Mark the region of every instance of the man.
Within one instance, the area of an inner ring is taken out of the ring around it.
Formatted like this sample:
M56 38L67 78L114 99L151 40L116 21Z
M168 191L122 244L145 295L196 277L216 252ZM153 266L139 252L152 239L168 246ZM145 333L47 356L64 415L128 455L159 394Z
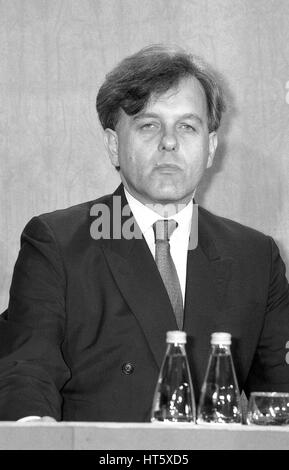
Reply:
M226 331L232 334L234 360L240 388L248 393L252 390L289 391L289 367L286 361L286 344L289 339L289 293L284 266L275 243L270 237L226 219L215 216L193 204L194 193L206 169L212 165L217 144L217 132L224 106L221 90L211 72L192 56L160 46L151 46L122 61L107 77L98 94L97 109L105 134L105 141L112 164L119 170L122 184L114 194L67 209L33 218L24 229L21 248L14 272L8 309L1 318L0 363L0 419L14 420L33 415L67 421L148 421L150 417L153 394L165 350L165 335L168 330L184 329L188 336L187 349L195 393L198 399L208 359L211 332ZM163 230L173 230L159 243L159 219ZM158 250L160 245L166 246L166 261Z

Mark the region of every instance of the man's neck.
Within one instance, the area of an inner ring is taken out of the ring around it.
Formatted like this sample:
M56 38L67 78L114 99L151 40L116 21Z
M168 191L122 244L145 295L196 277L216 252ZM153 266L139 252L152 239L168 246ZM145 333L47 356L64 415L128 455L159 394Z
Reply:
M166 203L152 202L145 202L141 201L134 195L125 187L124 187L126 195L128 193L130 196L132 198L140 204L146 207L156 213L163 218L167 218L171 217L180 212L189 204L192 199L192 198L186 202L170 202ZM194 196L195 192L194 190L194 193L192 197Z

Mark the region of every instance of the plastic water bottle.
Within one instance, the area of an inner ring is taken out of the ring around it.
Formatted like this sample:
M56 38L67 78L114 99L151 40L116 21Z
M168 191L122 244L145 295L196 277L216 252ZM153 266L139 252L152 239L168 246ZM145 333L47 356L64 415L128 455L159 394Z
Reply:
M186 341L186 332L177 330L179 331L169 331L166 336L167 348L160 372L155 392L153 401L151 417L152 422L158 421L169 422L195 422L196 418L194 393L191 378L185 347Z
M242 419L241 400L233 362L230 348L231 342L231 334L227 333L213 333L211 337L211 351L206 373L201 392L200 400L198 405L197 422L201 424L204 423L241 423Z

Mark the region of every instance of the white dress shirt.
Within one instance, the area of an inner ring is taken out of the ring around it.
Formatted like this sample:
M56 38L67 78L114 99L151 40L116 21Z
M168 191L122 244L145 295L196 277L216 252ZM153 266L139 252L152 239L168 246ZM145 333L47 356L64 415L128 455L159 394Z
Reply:
M170 252L176 268L180 283L184 306L185 296L186 281L187 259L187 255L193 210L193 205L192 200L178 212L172 216L168 217L168 219L173 219L179 224L170 237ZM156 221L164 218L147 206L143 204L135 198L124 188L125 194L132 213L143 235L154 258L155 258L155 240L152 226Z

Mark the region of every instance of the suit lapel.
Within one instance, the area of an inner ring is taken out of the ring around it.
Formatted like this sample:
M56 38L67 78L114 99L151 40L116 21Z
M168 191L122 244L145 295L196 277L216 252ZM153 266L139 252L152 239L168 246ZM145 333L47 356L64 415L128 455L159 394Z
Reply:
M145 241L140 234L140 231L131 214L121 217L122 228L131 220L130 227L134 221L135 229L139 231L139 238L129 240L125 238L122 229L122 237L118 240L113 239L101 240L103 251L115 280L133 314L135 315L143 331L157 363L159 367L161 366L165 350L166 331L171 330L176 330L177 326L175 318L167 293L152 255ZM122 211L127 202L123 191L119 187L114 196L120 196Z
M122 231L117 230L122 236L118 239L114 239L112 231L112 225L117 219L114 213L112 199L108 204L111 215L111 225L110 238L101 240L103 251L115 280L130 309L137 319L145 335L159 368L161 366L165 349L165 336L167 331L178 329L169 299L158 270L147 244L140 234L138 239L127 240ZM199 357L198 351L205 351L200 366L202 370L207 357L209 345L209 336L214 330L226 291L227 284L230 277L231 260L222 258L217 251L213 241L213 235L207 227L202 213L198 218L198 244L195 248L188 251L184 327L188 335L188 347L193 346L191 350ZM122 186L121 185L113 195L119 197L121 202L115 205L121 212L121 228L131 220L130 227L133 222L138 229L137 224L128 211L123 210L127 203ZM196 223L192 227L191 239L196 240ZM191 244L191 248L195 246Z
M188 252L187 269L186 294L185 305L185 320L184 318L185 329L190 326L195 330L196 311L201 318L206 319L204 324L207 324L207 316L209 316L212 327L215 320L222 306L222 302L225 297L227 286L231 273L231 259L208 259L200 244L196 249Z
M189 313L196 310L204 312L213 310L216 314L222 307L226 293L228 282L231 276L232 259L223 256L218 251L214 242L214 234L209 226L206 222L206 217L201 209L192 227L191 239L198 240L197 246L190 244L196 249L189 249L187 260L187 280L186 284L185 321L187 325L193 315ZM196 227L197 225L198 237L196 237ZM194 204L196 210L199 207Z
M232 260L229 258L224 258L219 254L213 241L214 235L207 226L203 214L199 210L198 225L199 239L197 248L188 251L187 266L186 296L185 303L184 328L188 335L188 340L187 349L189 360L192 365L192 372L195 380L200 386L204 376L209 354L210 342L210 337L211 333L218 330L218 320L226 294L227 288L231 275L231 268Z

